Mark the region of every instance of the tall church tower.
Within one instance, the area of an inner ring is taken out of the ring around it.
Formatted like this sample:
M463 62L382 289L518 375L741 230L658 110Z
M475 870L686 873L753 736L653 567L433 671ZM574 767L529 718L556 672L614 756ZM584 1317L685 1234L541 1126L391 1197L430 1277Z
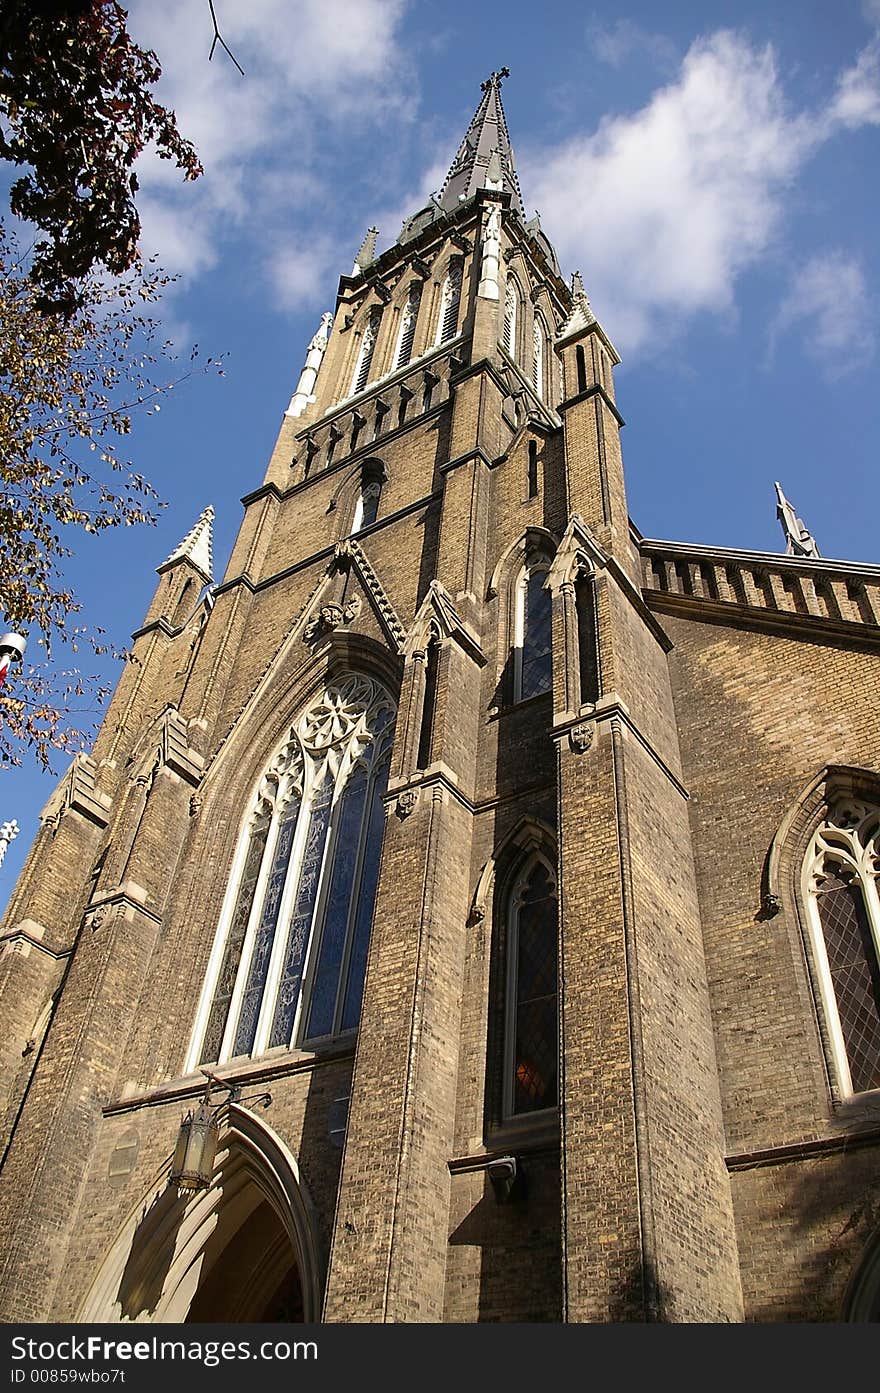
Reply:
M168 560L92 755L78 758L51 800L3 926L0 989L7 1031L0 1069L6 1099L0 1312L5 1320L738 1321L755 1309L757 1278L744 1285L738 1241L751 1210L736 1211L727 1133L751 1076L731 1063L726 979L703 871L720 816L687 664L677 660L669 627L704 633L739 616L752 639L776 596L794 626L838 624L842 649L875 642L877 576L862 567L851 607L832 622L811 587L826 561L786 556L759 592L750 556L647 544L629 522L612 373L619 359L577 276L567 284L537 217L527 220L501 99L502 73L493 73L442 188L380 255L371 229L310 345L262 483L244 498L244 519L223 580L212 583L209 509ZM183 1114L197 1110L190 1148L175 1150Z

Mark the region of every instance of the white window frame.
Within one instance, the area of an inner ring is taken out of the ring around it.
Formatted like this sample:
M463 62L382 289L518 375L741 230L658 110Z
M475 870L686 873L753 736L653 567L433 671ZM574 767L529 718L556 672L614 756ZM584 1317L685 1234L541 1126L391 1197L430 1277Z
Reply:
M878 892L877 875L872 863L880 853L880 808L854 797L838 797L832 801L829 816L812 837L803 865L802 892L806 906L810 942L838 1089L842 1097L857 1096L854 1089L818 905L817 883L821 878L823 866L829 861L849 868L858 880L864 902L875 953L880 962L880 896Z

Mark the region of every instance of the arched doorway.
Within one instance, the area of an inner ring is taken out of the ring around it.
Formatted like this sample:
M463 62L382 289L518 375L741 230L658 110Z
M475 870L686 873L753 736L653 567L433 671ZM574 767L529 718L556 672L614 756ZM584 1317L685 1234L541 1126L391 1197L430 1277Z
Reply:
M186 1199L167 1187L131 1216L106 1259L79 1317L82 1322L150 1321L179 1323L317 1321L320 1317L322 1271L312 1207L302 1185L295 1160L273 1130L245 1108L232 1104L218 1150L211 1188Z

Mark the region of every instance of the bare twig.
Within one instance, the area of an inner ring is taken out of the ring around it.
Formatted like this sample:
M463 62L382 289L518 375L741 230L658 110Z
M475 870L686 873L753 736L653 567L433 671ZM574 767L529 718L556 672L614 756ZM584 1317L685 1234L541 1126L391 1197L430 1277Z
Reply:
M209 56L209 62L213 57L215 49L218 41L229 57L242 76L245 76L245 72L231 51L220 33L214 8L213 0L208 0L211 15L214 28L214 35Z

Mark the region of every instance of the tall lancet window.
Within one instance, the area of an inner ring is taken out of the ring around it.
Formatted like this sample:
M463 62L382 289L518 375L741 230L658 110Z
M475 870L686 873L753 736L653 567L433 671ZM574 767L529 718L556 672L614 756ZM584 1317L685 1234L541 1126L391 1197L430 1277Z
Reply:
M350 392L355 394L363 390L367 385L381 319L381 308L375 306L370 312L363 330L360 347L353 374Z
M533 328L533 384L536 392L543 400L544 394L544 363L545 359L544 348L544 332L539 319L536 315Z
M513 660L513 700L525 700L551 690L552 684L551 599L547 585L548 569L546 563L538 563L523 572L517 584Z
M368 677L353 675L331 685L299 717L259 783L234 863L194 1035L189 1067L251 1055L352 1031L358 1023L384 824L383 798L387 781L396 706L384 689Z
M443 285L436 337L435 341L438 345L454 337L457 329L462 283L462 263L457 261L451 263Z
M529 858L510 890L507 911L507 1002L505 1028L506 1056L504 1111L507 1116L529 1113L557 1105L557 1067L558 1045L557 1008L557 897L555 871L544 857L537 852Z
M812 941L830 1043L840 1089L844 1095L880 1088L880 897L877 892L880 875L880 808L850 797L839 797L831 806L828 817L812 839L805 865Z
M516 357L517 323L518 313L518 296L516 288L512 279L508 279L505 300L503 331L503 345L509 355L514 358Z
M401 316L400 326L393 364L393 370L407 365L411 359L422 292L421 282L415 282L410 288Z

